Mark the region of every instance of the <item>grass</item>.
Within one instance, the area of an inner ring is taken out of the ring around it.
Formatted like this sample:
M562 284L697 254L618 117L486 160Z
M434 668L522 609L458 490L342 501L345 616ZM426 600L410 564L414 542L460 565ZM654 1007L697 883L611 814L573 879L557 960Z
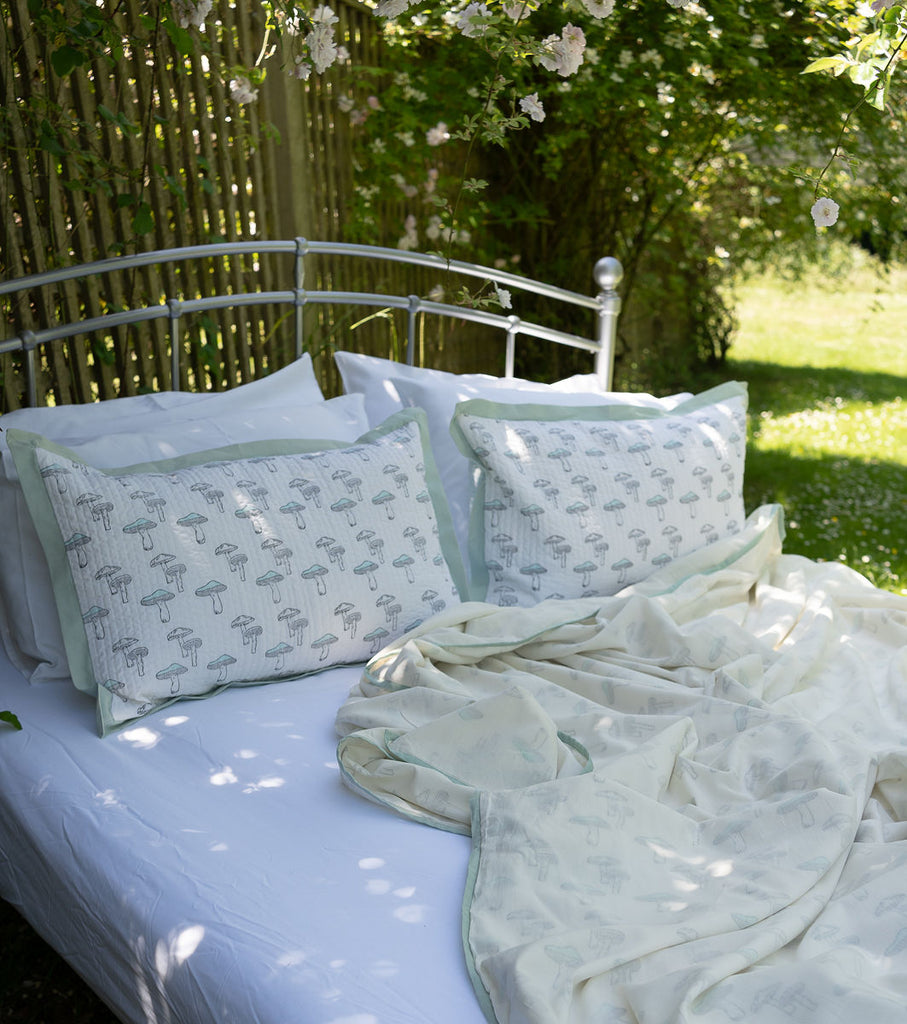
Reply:
M896 269L882 277L872 259L856 250L837 272L816 270L794 286L772 275L754 280L739 288L737 308L740 329L723 375L748 381L750 393L750 434L746 473L746 509L774 500L785 506L787 529L786 550L820 560L838 560L854 567L879 587L907 594L907 275L907 269Z

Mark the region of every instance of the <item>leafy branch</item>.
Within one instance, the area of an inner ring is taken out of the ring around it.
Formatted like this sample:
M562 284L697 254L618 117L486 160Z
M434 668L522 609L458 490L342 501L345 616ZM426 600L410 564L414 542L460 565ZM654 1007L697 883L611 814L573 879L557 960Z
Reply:
M857 112L867 104L881 111L885 109L888 101L895 66L907 41L907 30L904 7L899 6L886 11L880 30L857 37L846 52L815 60L804 69L803 74L827 71L838 77L845 74L856 84L863 87L864 93L846 114L830 156L815 180L814 197L818 200L822 183L833 164L841 156L843 141Z

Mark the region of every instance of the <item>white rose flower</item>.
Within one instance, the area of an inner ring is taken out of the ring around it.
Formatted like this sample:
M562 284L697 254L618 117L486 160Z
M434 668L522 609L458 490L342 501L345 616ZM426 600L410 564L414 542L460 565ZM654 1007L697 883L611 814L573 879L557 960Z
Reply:
M339 19L334 13L330 7L323 5L315 8L311 16L313 24L317 24L332 25L338 23Z
M578 27L568 23L564 28L561 36L551 35L545 38L542 43L544 51L537 59L540 64L548 70L555 71L563 77L568 77L576 73L583 61L586 42L583 31Z
M613 12L615 4L615 0L582 0L584 6L589 14L596 19L601 19L607 17Z
M239 76L231 81L229 86L231 98L236 102L240 104L246 104L254 101L258 95L258 90L253 88L247 77Z
M414 250L418 248L419 242L417 228L417 223L414 215L411 214L406 217L404 224L405 233L398 241L397 248L404 250Z
M441 236L443 224L440 215L434 214L429 217L428 223L425 230L425 234L428 239L432 241L436 240Z
M486 28L481 22L491 16L486 3L472 2L464 9L457 20L457 27L464 36L469 37L482 36Z
M291 76L303 81L307 81L311 75L312 67L302 56L297 56L294 61L294 66L289 72Z
M426 139L429 146L440 146L450 138L447 126L444 122L440 122L426 132Z
M409 8L410 0L379 0L375 12L378 16L390 18L394 18L405 12Z
M337 58L338 53L331 25L323 23L316 23L314 28L305 37L311 59L317 73L321 73L331 66Z
M810 212L815 224L817 228L820 227L832 226L838 221L839 205L829 197L822 197L815 202L811 208Z
M539 122L544 121L546 114L542 104L538 97L538 92L522 97L519 104L521 110L533 120Z
M523 0L516 0L516 2L504 2L503 8L507 16L515 22L522 20L529 17L531 13L528 3Z
M196 27L201 28L213 5L213 0L173 0L172 8L174 16L182 28Z

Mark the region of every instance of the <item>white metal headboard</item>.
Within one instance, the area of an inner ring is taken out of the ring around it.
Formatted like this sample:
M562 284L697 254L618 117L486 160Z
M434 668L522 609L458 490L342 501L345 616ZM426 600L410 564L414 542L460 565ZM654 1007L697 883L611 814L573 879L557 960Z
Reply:
M296 357L302 355L305 335L305 309L309 304L339 303L405 310L407 326L407 362L414 362L417 317L423 313L456 318L493 327L505 331L505 375L513 376L516 338L525 336L590 351L595 357L595 370L605 391L612 385L617 320L621 303L617 289L622 277L622 266L614 257L604 257L595 264L592 275L600 291L592 297L487 266L442 258L436 255L341 242L319 242L298 238L292 240L219 243L152 251L65 267L0 283L0 298L26 296L31 291L60 283L151 266L185 262L208 257L258 256L273 252L294 256L292 285L277 291L243 291L189 298L163 296L159 303L62 323L49 324L37 330L24 330L0 341L0 353L24 352L29 405L37 404L36 348L43 345L96 331L156 320L169 321L172 387L178 390L181 341L186 319L194 314L252 305L288 305L293 308ZM587 338L491 310L439 302L416 295L393 295L355 291L309 290L306 286L306 257L310 255L342 256L407 264L479 278L497 286L544 297L597 313L597 329Z

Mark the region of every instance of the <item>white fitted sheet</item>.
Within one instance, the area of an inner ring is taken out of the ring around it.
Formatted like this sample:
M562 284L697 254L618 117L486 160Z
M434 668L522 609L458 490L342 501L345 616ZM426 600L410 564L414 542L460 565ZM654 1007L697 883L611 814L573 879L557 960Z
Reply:
M303 679L228 691L211 700L181 702L106 740L96 736L94 702L70 687L27 684L0 652L0 706L17 712L24 730L0 734L0 895L16 906L124 1021L140 1024L434 1024L479 1022L484 1019L468 979L459 934L460 909L470 840L395 817L342 786L335 758L334 714L359 674L359 667L335 669Z

